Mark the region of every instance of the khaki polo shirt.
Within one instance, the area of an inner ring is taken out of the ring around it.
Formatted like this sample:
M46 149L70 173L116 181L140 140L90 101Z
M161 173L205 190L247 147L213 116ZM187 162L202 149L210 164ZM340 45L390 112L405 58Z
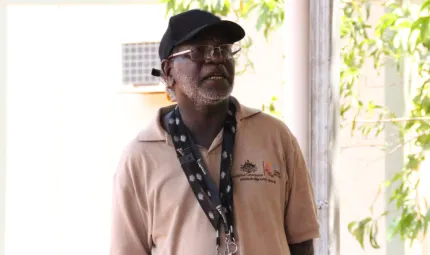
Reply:
M236 239L239 249L236 255L290 255L288 244L296 243L319 237L319 227L310 177L296 139L283 122L257 110L241 105L234 98L237 109L237 128L232 173L234 185L234 206ZM172 141L160 122L162 114L166 109L162 107L154 121L127 146L123 153L114 178L112 224L111 255L214 255L216 233L195 197L177 158ZM208 149L199 148L213 179L219 184L222 130Z

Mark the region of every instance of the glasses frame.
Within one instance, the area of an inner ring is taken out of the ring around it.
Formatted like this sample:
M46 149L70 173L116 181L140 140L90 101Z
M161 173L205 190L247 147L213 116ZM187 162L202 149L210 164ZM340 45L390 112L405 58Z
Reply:
M236 51L232 53L232 57L230 58L225 58L228 59L234 59L241 50L242 49L240 44L238 43L234 43L232 44L223 44L218 46L208 45L198 45L190 48L190 49L178 52L171 55L167 58L168 60L176 57L184 55L189 54L191 59L194 61L202 61L199 59L193 59L190 53L192 53L190 52L198 47L200 47L205 46L214 48L213 49L210 58L204 58L201 60L212 60L216 50L217 48L219 53L220 51L220 56L222 56L221 51L222 50L221 47L228 45L234 46L235 45L239 47L240 48Z

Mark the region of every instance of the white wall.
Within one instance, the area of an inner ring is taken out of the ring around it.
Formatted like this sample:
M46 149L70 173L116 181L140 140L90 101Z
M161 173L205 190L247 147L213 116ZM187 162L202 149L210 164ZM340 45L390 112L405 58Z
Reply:
M136 95L125 95L116 93L121 81L121 42L159 39L161 31L149 26L150 22L164 25L163 10L155 6L109 6L105 7L53 6L13 6L8 8L8 114L7 211L6 255L35 254L107 254L109 234L110 184L119 154L127 141L132 138L154 113L157 105L150 101L157 98Z

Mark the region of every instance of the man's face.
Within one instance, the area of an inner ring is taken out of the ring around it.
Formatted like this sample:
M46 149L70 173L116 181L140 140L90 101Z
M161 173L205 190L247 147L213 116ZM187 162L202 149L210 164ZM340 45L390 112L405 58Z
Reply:
M189 100L197 105L209 105L218 103L228 98L231 93L233 88L235 68L234 63L234 59L227 59L219 55L218 49L216 49L211 59L198 61L192 60L189 54L182 55L172 59L171 64L170 74L175 82L173 87L177 100ZM217 33L213 31L208 31L193 40L175 48L174 53L184 51L200 45L211 45L216 47L228 43L225 39Z

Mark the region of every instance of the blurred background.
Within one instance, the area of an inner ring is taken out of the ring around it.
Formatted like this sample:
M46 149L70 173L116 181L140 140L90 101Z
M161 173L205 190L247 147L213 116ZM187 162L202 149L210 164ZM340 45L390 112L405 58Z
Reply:
M430 255L430 239L428 235L430 184L430 0L407 1L359 0L216 0L210 1L158 0L0 0L0 135L0 255L101 255L109 252L111 191L112 177L122 149L154 116L158 108L169 104L162 84L150 74L151 68L159 66L158 44L167 26L169 16L191 8L201 8L241 24L247 33L237 68L237 76L233 94L243 104L261 109L286 122L298 139L305 155L314 184L321 226L321 240L316 240L317 254Z

